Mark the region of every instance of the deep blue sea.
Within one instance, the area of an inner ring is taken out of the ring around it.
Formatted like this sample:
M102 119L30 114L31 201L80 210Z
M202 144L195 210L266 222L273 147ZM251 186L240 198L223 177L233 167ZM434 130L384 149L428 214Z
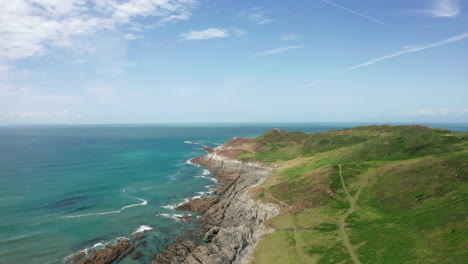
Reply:
M205 169L186 163L191 158L204 155L203 146L215 146L235 137L253 137L276 127L290 131L318 132L355 126L361 124L339 123L283 124L180 125L112 125L40 126L0 126L0 264L33 263L62 263L65 257L90 247L100 248L120 237L129 237L139 229L147 229L146 247L141 252L145 255L139 260L124 259L121 263L148 263L151 255L166 245L167 241L181 234L186 225L178 222L174 215L187 213L174 211L174 206L188 197L206 195L207 186L215 184ZM468 124L426 124L430 126L468 132Z

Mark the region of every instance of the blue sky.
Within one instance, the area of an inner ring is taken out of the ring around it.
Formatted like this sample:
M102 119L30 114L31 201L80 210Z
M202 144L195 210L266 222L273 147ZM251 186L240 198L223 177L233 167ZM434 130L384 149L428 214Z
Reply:
M468 122L468 2L460 0L313 0L307 1L273 0L263 1L189 0L11 0L1 4L0 13L0 124L25 123L175 123L198 122L396 122Z

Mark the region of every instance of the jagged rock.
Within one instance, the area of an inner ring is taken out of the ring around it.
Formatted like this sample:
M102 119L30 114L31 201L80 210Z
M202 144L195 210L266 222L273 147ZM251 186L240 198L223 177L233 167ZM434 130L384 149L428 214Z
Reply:
M242 161L218 155L221 150L225 151L223 146L207 150L211 153L204 157L192 160L208 168L212 168L212 172L216 175L219 185L213 192L221 197L214 199L193 199L188 203L179 207L178 209L202 212L203 216L197 220L201 229L205 233L203 237L205 243L199 244L191 240L176 239L174 245L170 245L160 254L155 255L152 264L212 264L247 263L253 250L263 236L272 231L263 225L263 222L279 213L279 207L272 204L265 204L250 197L249 190L263 181L273 168L257 163Z
M129 240L125 239L119 239L116 245L110 244L106 245L105 249L98 250L92 253L89 257L81 259L75 263L79 264L108 264L112 262L117 259L122 258L126 255L126 250L130 248L131 244Z
M135 247L133 246L129 248L126 250L126 255L128 255L132 253L135 249Z
M133 235L133 239L134 238L138 240L142 239L146 237L146 235L142 233L136 233Z
M73 263L75 263L87 255L86 254L84 251L80 251L80 252L73 256L69 257L66 258L65 261L66 264Z
M194 238L199 236L199 233L196 231L192 229L186 229L188 230L184 230L183 233L184 237L189 238Z
M138 259L143 255L139 252L136 252L132 254L132 259Z
M190 211L200 215L204 213L214 204L220 201L218 197L201 197L203 198L190 199L188 202L181 205L176 208L177 210L186 211Z

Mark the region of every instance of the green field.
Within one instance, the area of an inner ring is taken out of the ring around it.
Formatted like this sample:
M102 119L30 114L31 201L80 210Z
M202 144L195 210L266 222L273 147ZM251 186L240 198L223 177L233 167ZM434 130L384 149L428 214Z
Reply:
M266 222L277 231L266 236L254 252L254 263L464 263L468 262L468 133L460 133L421 126L369 126L314 134L272 130L252 141L262 147L256 152L243 152L237 156L247 160L255 159L279 166L270 177L253 191L258 199L277 204L282 208L282 214Z

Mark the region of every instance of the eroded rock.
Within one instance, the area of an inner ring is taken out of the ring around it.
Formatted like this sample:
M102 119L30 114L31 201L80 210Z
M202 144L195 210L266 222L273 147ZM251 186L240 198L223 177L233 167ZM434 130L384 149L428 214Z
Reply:
M263 225L263 222L279 213L279 207L272 204L265 204L250 197L249 190L262 182L273 169L258 163L245 162L219 155L218 151L226 149L220 148L209 149L209 154L205 157L193 159L193 161L205 167L210 168L218 180L219 186L213 191L220 196L200 199L194 199L176 209L195 211L203 216L197 220L204 235L203 236L204 243L198 243L192 240L175 239L175 244L169 246L160 254L155 255L152 264L201 264L247 263L253 250L263 236L272 231Z

